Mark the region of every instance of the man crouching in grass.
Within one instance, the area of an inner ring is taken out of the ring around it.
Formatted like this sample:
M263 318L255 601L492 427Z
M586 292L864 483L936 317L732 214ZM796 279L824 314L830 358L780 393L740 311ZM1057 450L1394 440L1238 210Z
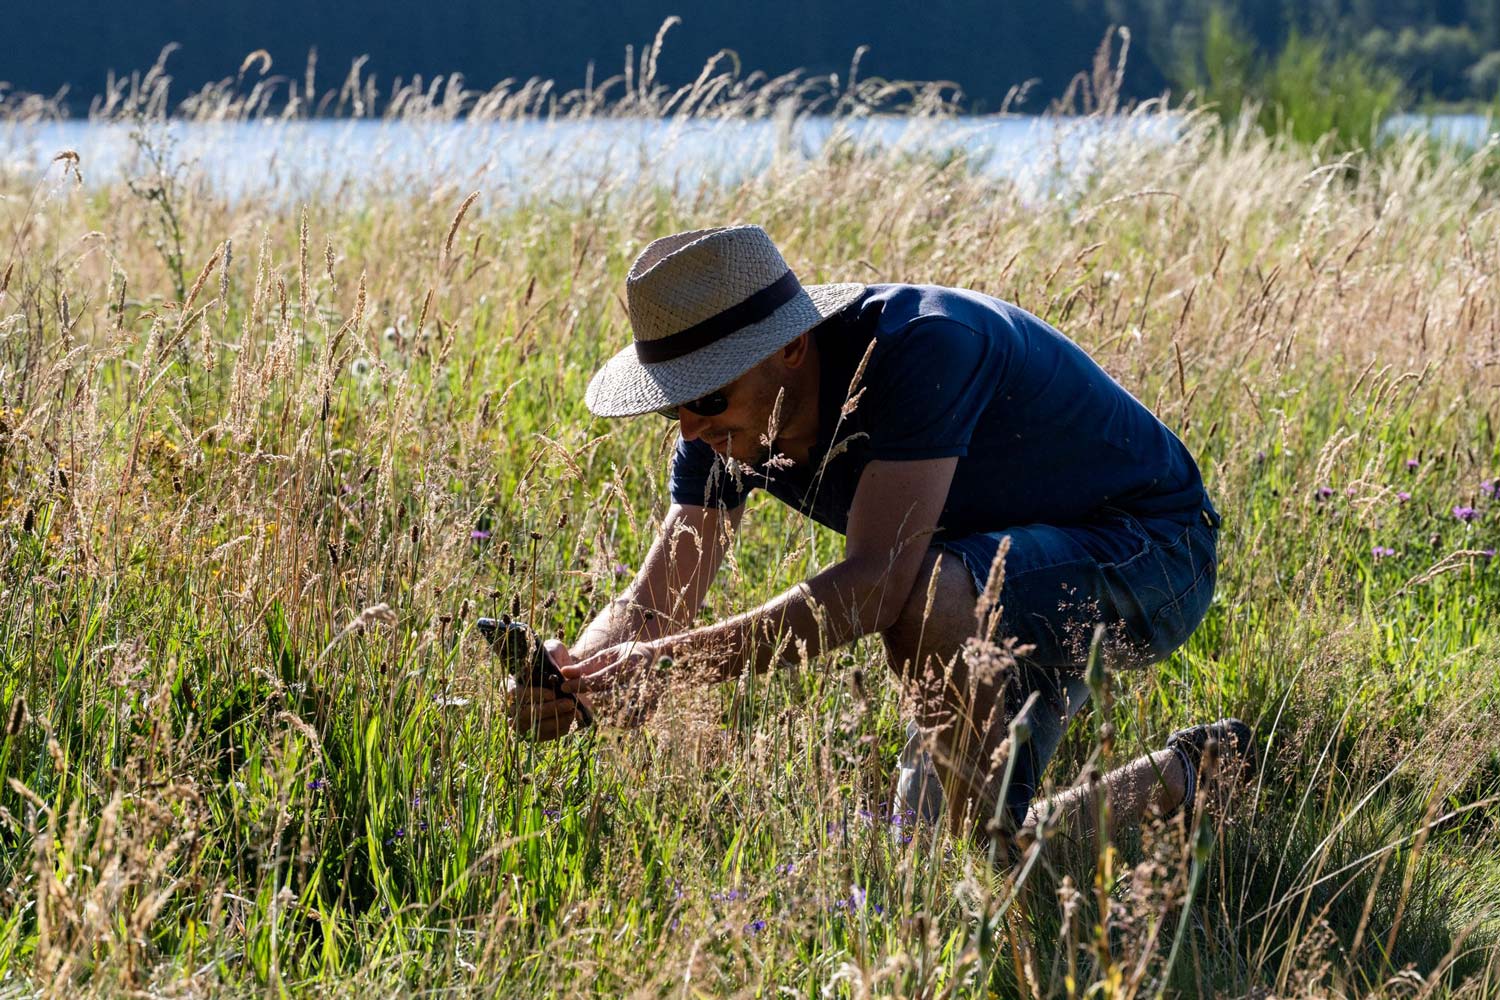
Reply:
M1097 630L1106 664L1119 670L1158 662L1184 643L1205 614L1214 591L1219 523L1193 459L1179 439L1065 336L1018 307L972 291L925 285L800 284L762 228L741 226L674 234L647 245L628 273L627 302L634 341L596 373L585 396L590 411L606 418L658 413L680 423L664 525L632 584L569 646L549 643L568 695L531 687L517 692L512 715L518 729L553 739L580 722L577 697L622 700L644 688L665 658L675 674L708 684L795 660L879 632L894 670L913 691L919 708L899 759L898 803L931 823L948 817L963 832L1026 831L1044 812L1092 828L1091 795L1079 787L1048 804L1032 801L1071 716L1089 698L1083 672ZM667 623L696 615L743 513L746 493L758 487L847 537L843 560L758 607L715 624L674 633ZM1172 733L1165 747L1102 777L1113 826L1135 825L1150 807L1167 816L1192 804L1203 752L1211 743L1239 766L1249 762L1252 734L1236 719ZM976 669L961 653L984 621L991 639L1015 639L1016 661L1000 671ZM1027 737L1001 747L1016 720Z

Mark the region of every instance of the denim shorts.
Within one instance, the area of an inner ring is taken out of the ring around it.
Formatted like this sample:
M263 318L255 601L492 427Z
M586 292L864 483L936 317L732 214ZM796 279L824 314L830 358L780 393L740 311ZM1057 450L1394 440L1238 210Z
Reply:
M1004 691L1006 724L1024 710L1031 737L1017 749L1010 782L1003 792L1009 819L1019 827L1040 785L1041 773L1061 742L1069 719L1089 698L1083 675L1096 627L1104 625L1103 655L1111 669L1138 668L1164 659L1185 642L1207 612L1216 581L1219 516L1206 501L1202 509L1172 516L1143 517L1110 508L1088 522L1071 525L1036 524L933 543L935 547L958 556L971 574L977 593L983 592L1002 537L1010 536L995 638L1013 637L1029 648ZM899 762L898 799L917 816L934 822L943 810L941 790L916 725L911 723Z

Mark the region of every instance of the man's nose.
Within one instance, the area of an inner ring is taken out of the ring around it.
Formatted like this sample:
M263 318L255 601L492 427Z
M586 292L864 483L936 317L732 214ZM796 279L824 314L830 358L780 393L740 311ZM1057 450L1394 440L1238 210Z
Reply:
M681 435L685 441L691 441L700 437L706 425L706 420L702 417L692 413L684 407L680 407L678 411Z

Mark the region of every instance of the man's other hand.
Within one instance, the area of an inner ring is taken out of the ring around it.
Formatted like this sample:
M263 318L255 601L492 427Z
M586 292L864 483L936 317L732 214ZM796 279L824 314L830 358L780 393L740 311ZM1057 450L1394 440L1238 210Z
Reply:
M519 686L513 692L509 715L513 726L519 734L532 735L541 740L552 740L564 735L576 726L582 728L585 724L578 703L556 691L543 687ZM558 667L570 666L574 661L570 652L564 644L555 639L544 640L544 649ZM592 713L593 705L580 695L579 702Z
M592 695L591 711L594 705L609 723L624 727L640 726L653 709L662 692L667 675L659 668L657 648L650 643L632 641L610 647L562 669L565 678L564 691L575 693L581 698Z

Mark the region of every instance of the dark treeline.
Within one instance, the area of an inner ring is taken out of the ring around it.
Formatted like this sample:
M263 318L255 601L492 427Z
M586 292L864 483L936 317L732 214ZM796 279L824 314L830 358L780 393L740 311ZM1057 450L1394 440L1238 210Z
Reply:
M1274 3L1251 0L1003 0L981 4L972 0L871 0L855 5L818 0L772 5L712 0L686 5L658 0L623 0L606 4L568 0L543 4L477 3L341 5L269 0L220 0L209 5L178 0L137 0L131 4L82 0L70 3L17 3L0 16L0 91L54 94L67 87L66 105L77 115L103 90L107 73L149 68L167 42L181 44L167 62L175 100L203 83L234 75L249 51L267 49L275 72L302 81L310 49L316 48L319 90L338 85L357 56L368 55L365 69L386 91L394 80L462 73L467 87L487 89L504 79L553 78L563 90L582 86L591 61L596 82L623 70L627 44L639 55L669 14L684 19L667 37L657 77L669 85L690 82L708 58L725 47L737 52L744 70L846 74L857 46L868 45L860 75L899 79L950 80L959 86L969 110L996 110L1014 85L1035 82L1022 110L1038 110L1065 91L1072 75L1089 67L1095 50L1111 23L1130 27L1132 40L1124 87L1127 97L1149 97L1171 87L1178 95L1201 80L1211 13L1216 9L1261 58L1272 59L1292 38L1317 36L1336 54L1354 53L1402 81L1408 100L1489 101L1500 86L1500 0L1305 0Z
M1269 61L1295 38L1317 38L1326 42L1331 56L1353 54L1375 70L1390 74L1401 84L1409 101L1490 102L1500 93L1500 0L1286 0L1282 3L1245 0L1106 0L1107 17L1132 27L1141 52L1126 87L1133 94L1168 84L1191 85L1201 81L1205 39L1215 12Z

